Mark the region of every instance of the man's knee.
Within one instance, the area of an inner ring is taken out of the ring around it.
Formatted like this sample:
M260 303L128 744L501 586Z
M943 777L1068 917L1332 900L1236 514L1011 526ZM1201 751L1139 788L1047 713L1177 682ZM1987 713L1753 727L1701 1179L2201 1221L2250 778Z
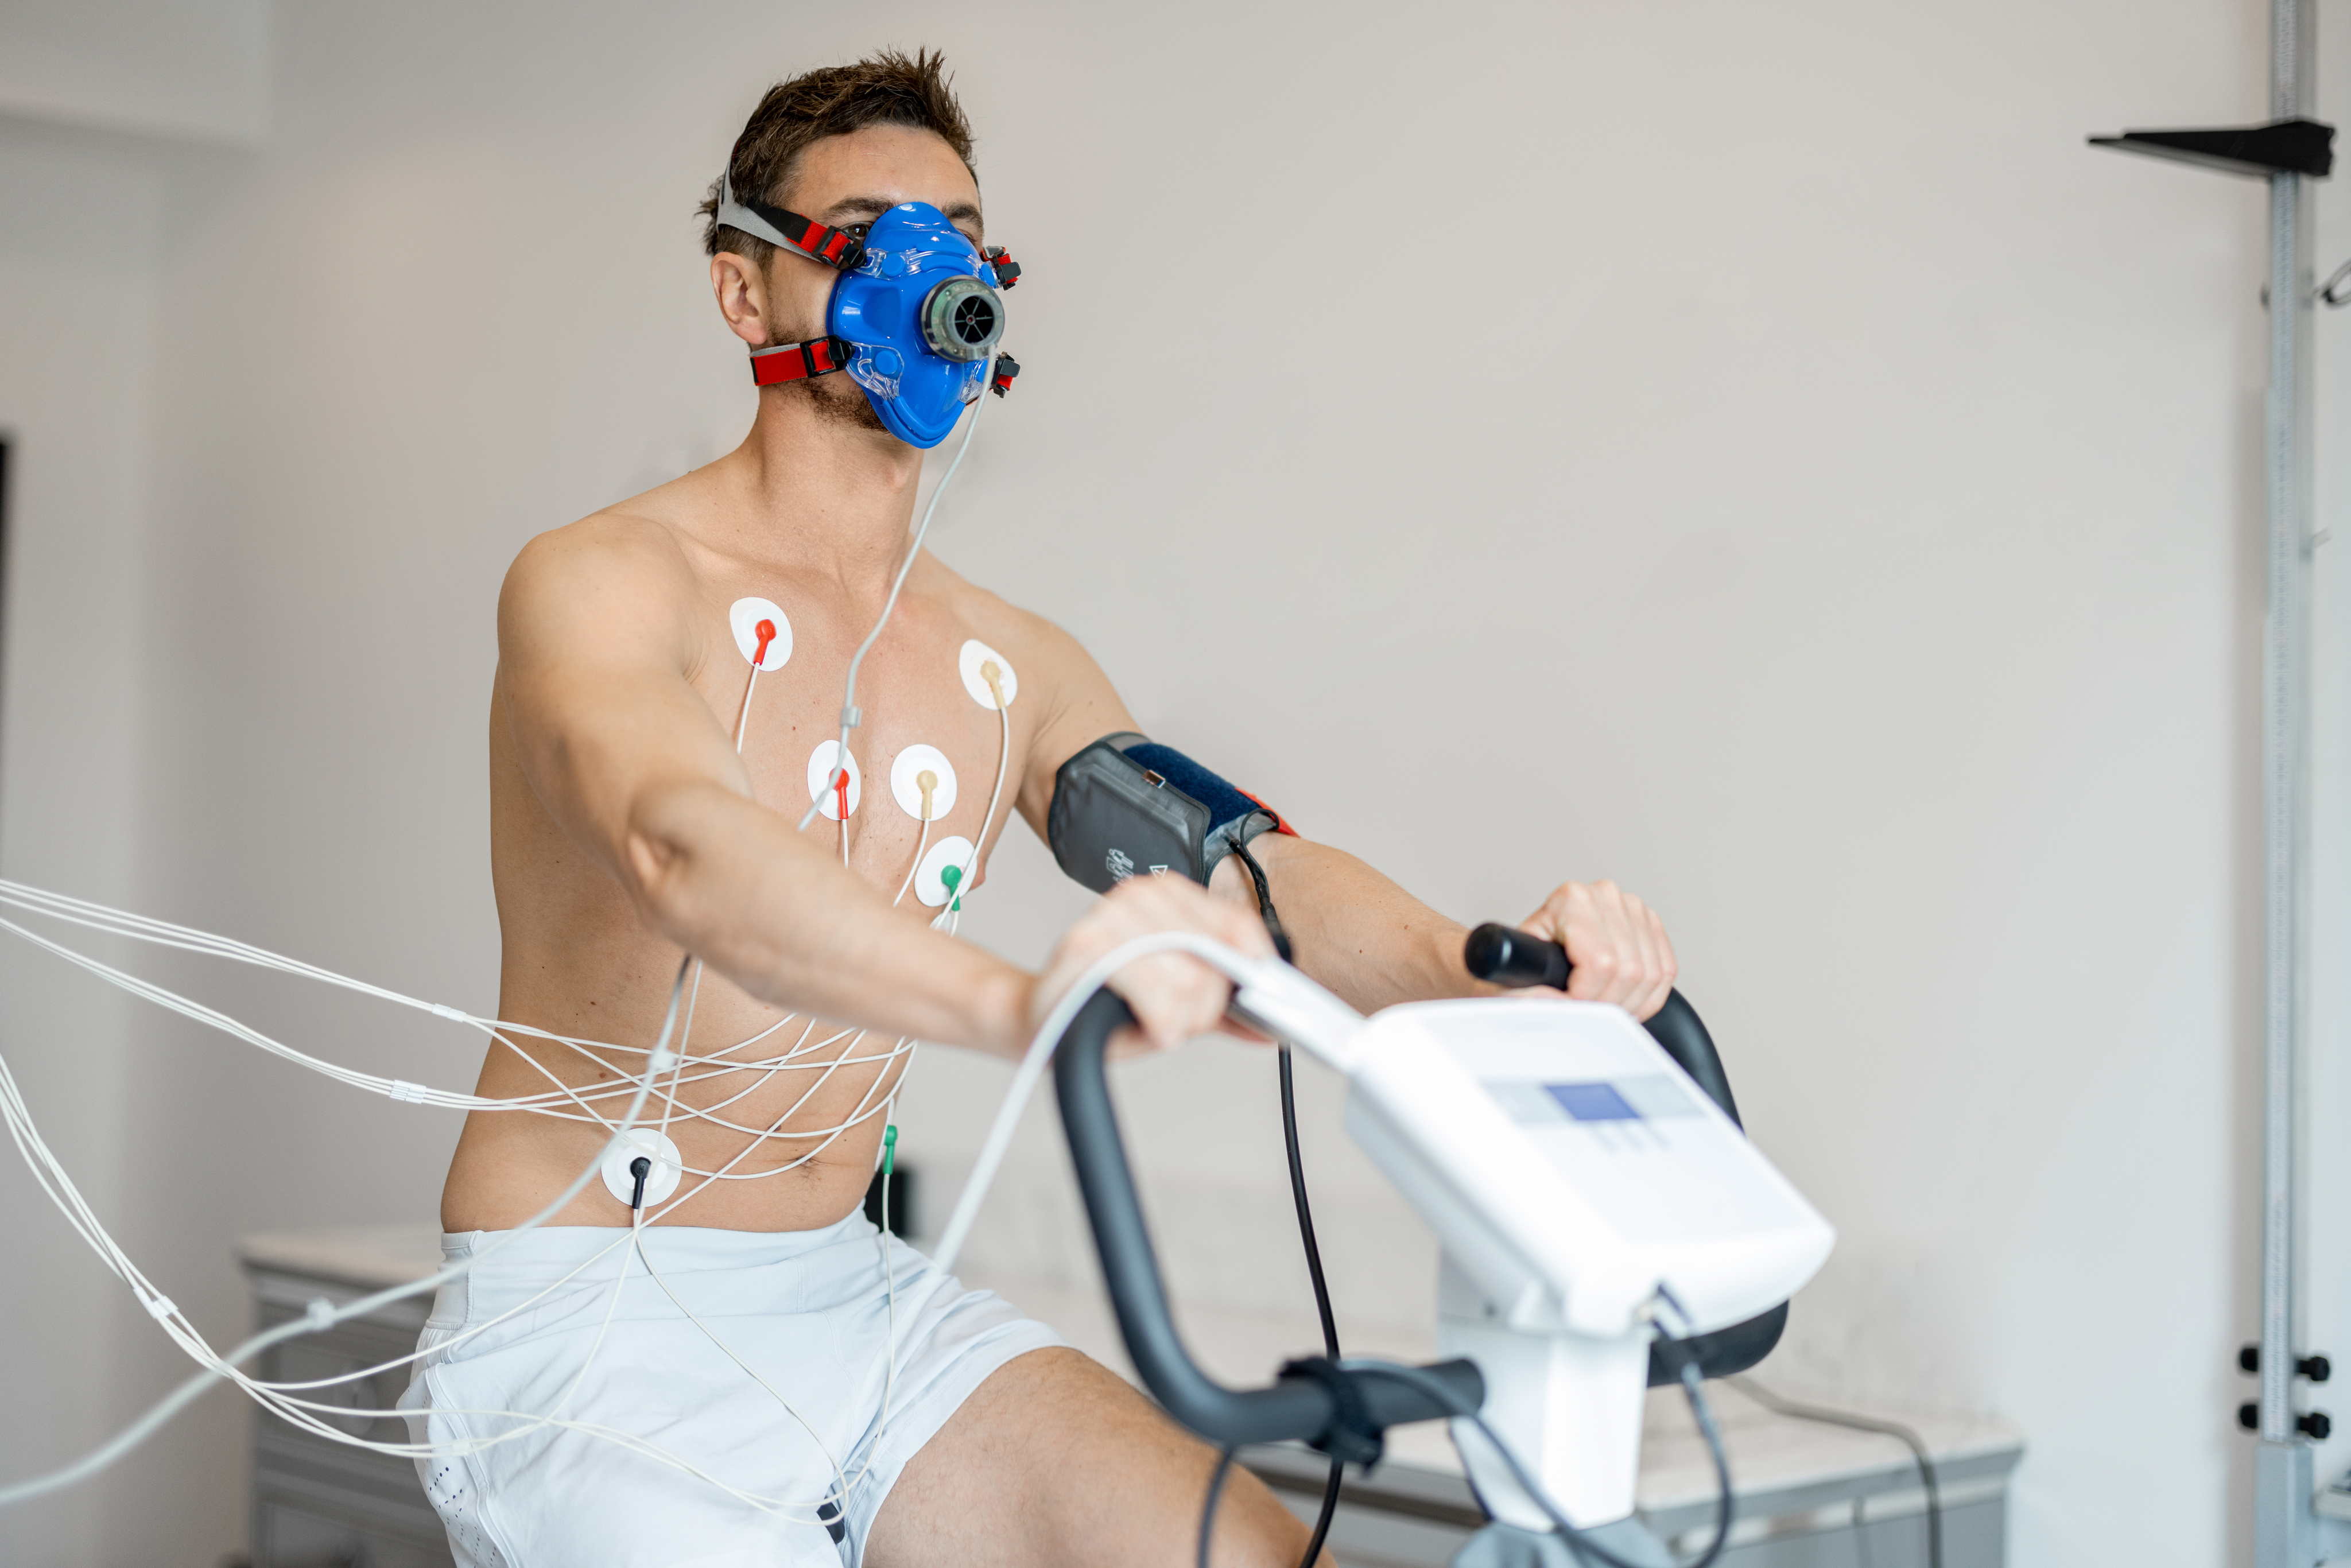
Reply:
M1178 1427L1124 1380L1077 1352L1059 1348L1023 1354L994 1372L909 1463L881 1509L865 1555L871 1568L890 1568L950 1559L967 1564L1188 1568L1196 1560L1197 1533L1217 1452ZM1257 1477L1236 1466L1220 1496L1211 1557L1217 1568L1296 1568L1311 1532Z

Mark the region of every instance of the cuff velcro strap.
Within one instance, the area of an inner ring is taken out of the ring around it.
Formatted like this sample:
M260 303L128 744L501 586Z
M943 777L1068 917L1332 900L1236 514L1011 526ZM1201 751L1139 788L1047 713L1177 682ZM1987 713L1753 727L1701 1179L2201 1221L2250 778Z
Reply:
M1251 796L1171 747L1142 739L1121 747L1127 758L1207 809L1209 825L1201 847L1197 875L1203 885L1237 844L1245 844L1268 831L1285 831L1279 816Z
M1205 885L1217 867L1235 848L1267 831L1289 830L1270 810L1180 752L1128 731L1103 737L1078 752L1061 767L1049 812L1047 840L1065 874L1101 893L1136 874L1178 874Z

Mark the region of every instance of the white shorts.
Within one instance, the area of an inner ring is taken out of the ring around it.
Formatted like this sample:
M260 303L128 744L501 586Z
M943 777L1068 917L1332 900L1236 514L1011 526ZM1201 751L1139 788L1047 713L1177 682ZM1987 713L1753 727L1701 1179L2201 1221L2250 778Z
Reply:
M879 1508L906 1463L992 1372L1020 1354L1063 1342L992 1293L967 1291L901 1240L887 1240L895 1296L895 1375L885 1359L893 1312L879 1231L856 1214L823 1230L776 1233L663 1226L643 1230L643 1253L699 1325L674 1303L615 1228L548 1228L518 1235L441 1291L421 1338L416 1375L401 1402L414 1442L430 1442L445 1456L417 1462L463 1568L762 1568L788 1564L855 1568ZM475 1232L444 1237L450 1261L471 1257L510 1233ZM819 1510L846 1497L828 1523ZM551 1413L572 1427L538 1422Z

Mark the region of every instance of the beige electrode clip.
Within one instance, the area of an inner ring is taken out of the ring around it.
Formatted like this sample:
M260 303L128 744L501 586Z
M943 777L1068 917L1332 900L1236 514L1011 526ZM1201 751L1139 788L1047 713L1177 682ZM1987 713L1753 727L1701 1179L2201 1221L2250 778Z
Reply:
M893 799L908 814L922 821L935 821L945 817L954 807L957 792L956 771L943 752L927 745L913 745L899 752L891 768L891 784Z
M992 713L1008 707L1017 699L1019 685L1017 672L1004 656L975 639L963 643L958 656L959 672L966 689L977 703Z

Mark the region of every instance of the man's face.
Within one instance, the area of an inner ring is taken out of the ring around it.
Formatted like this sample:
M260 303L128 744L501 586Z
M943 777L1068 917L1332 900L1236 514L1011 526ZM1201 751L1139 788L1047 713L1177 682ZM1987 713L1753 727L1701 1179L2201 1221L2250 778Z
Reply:
M778 203L788 210L862 237L872 220L902 203L923 202L938 208L977 247L982 237L979 195L970 172L946 141L929 131L896 126L877 126L819 141L806 149ZM767 283L771 309L770 347L822 336L837 270L794 252L778 250L768 264ZM786 395L809 397L821 417L887 434L861 387L844 374L787 383Z

